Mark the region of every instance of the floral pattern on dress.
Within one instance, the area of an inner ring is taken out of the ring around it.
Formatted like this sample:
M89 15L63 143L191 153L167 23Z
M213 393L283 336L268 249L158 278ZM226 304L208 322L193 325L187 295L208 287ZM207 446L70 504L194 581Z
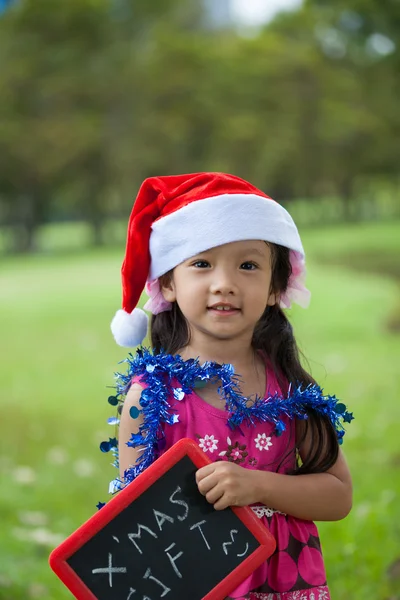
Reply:
M257 458L250 456L246 444L242 444L238 441L233 443L229 435L226 439L226 449L219 452L216 461L226 460L242 466L248 465L254 467L258 464ZM203 451L212 453L218 449L219 440L213 435L207 434L203 436L196 434L196 436L199 440L199 446ZM272 446L271 438L262 433L257 436L254 440L256 444L257 449L262 450L268 450L270 446Z
M258 434L254 441L258 450L269 450L269 447L273 445L272 444L271 437L266 437L268 436L264 433L260 434Z
M218 444L219 440L218 440L213 436L215 435L207 435L207 434L202 438L199 436L199 446L205 453L208 452L213 453L215 449L216 451L218 448Z
M219 456L225 456L229 461L237 464L244 463L248 454L246 450L246 444L239 444L239 441L232 444L230 438L227 438L228 444L228 450L219 453Z

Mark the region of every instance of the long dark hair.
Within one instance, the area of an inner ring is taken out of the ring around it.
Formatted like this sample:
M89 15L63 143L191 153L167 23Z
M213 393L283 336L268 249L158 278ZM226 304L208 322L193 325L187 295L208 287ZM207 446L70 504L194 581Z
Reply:
M316 382L302 366L292 326L279 305L267 306L253 333L252 345L255 350L260 351L266 356L277 377L282 390L286 391L289 385L301 385L305 387ZM339 447L335 430L330 421L311 411L307 420L303 421L303 432L300 440L296 440L298 448L309 432L310 440L310 450L300 463L299 461L293 473L300 474L323 472L333 466L338 456ZM152 316L151 325L151 343L155 353L163 351L174 354L190 342L190 332L186 319L175 301L171 310ZM286 291L292 270L288 248L274 244L269 244L271 249L272 270L271 293L280 294ZM160 278L160 285L166 284L172 275L172 271Z

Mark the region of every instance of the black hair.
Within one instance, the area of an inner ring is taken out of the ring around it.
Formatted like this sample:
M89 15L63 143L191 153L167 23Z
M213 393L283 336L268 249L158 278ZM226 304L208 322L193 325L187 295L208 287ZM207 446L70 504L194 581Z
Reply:
M302 366L292 326L279 305L267 306L258 322L253 333L252 346L257 351L261 351L267 358L283 391L290 384L295 386L301 384L303 388L316 382ZM324 472L333 466L337 459L339 450L336 432L330 420L310 410L308 419L302 421L302 436L296 443L298 448L308 433L310 437L310 449L302 461L298 460L296 467L292 472L298 474ZM152 316L151 325L151 341L155 354L164 351L172 355L184 347L190 342L190 333L188 324L177 303L173 302L171 311L166 311ZM286 291L292 271L289 248L270 243L272 266L271 293L281 294ZM166 285L172 276L172 271L160 277L160 286ZM289 454L281 462L288 458Z

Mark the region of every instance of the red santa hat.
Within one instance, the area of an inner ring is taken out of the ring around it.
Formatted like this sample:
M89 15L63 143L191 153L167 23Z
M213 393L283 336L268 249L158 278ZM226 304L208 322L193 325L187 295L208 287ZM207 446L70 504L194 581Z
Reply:
M257 239L285 246L291 250L292 276L286 295L281 298L281 306L290 306L291 299L305 306L308 302L309 291L304 288L302 281L304 274L304 252L298 231L292 218L284 208L250 183L238 177L226 173L205 173L147 178L141 186L129 219L125 256L121 270L123 294L122 309L117 312L111 324L112 333L120 346L132 347L141 343L147 333L148 319L143 310L136 308L147 281L150 292L159 295L159 287L152 285L161 276L192 256L209 249L229 242ZM162 302L152 312L168 311L168 304ZM156 306L155 302L149 306Z

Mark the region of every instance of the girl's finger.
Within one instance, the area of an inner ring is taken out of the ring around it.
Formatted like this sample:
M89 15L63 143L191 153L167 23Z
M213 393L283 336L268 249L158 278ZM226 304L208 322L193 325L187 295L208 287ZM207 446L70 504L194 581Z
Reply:
M210 490L205 496L207 501L211 504L215 505L224 495L223 489L222 491L219 486L216 486Z
M196 478L196 482L198 483L203 479L215 471L215 464L209 464L197 470L196 475L195 473Z
M198 488L200 492L204 496L218 484L218 479L213 473L205 477L198 482L197 483Z
M226 496L227 495L222 495L214 504L214 509L217 510L223 510L227 508L231 505L228 500Z

